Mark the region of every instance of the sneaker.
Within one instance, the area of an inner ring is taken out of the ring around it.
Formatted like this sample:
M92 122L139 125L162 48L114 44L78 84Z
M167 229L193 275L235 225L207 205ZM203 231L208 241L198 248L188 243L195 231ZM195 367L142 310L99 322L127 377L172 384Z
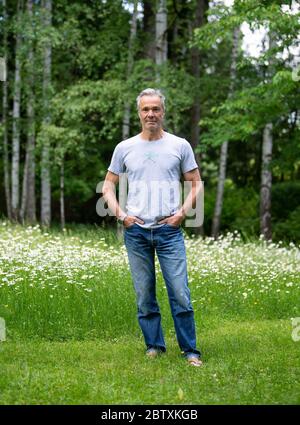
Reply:
M189 365L196 367L200 367L204 364L203 363L198 357L194 356L189 356L187 359Z

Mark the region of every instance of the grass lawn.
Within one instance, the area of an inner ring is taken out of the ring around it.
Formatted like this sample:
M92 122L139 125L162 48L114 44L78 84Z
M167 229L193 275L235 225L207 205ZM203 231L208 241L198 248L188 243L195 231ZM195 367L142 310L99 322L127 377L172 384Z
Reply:
M186 239L192 300L195 312L198 341L205 365L201 368L194 368L188 365L181 356L177 344L163 280L158 265L158 295L167 345L167 353L155 359L146 358L142 336L137 326L135 300L124 248L110 234L103 231L88 232L44 233L39 228L23 228L0 223L0 317L5 319L7 340L0 343L0 404L242 404L300 404L300 342L292 338L292 318L300 317L299 300L299 247L285 247L260 241L245 243L231 235L218 242Z
M149 359L145 357L142 339L122 337L115 341L100 340L55 342L38 340L32 341L2 342L0 354L1 369L0 384L1 404L8 404L254 404L300 404L300 389L299 347L289 337L290 323L286 321L264 321L242 322L225 321L215 328L200 333L201 347L205 364L202 368L193 368L186 364L179 354L177 346L173 339L167 338L168 352L157 359Z

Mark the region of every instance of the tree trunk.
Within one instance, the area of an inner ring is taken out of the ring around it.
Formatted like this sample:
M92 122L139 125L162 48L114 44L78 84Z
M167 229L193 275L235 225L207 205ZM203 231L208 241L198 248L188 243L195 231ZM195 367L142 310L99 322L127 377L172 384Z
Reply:
M131 26L128 49L127 75L128 79L132 71L134 59L134 52L133 47L136 36L137 28L138 1L139 0L134 0L134 9L132 17ZM123 141L129 137L130 127L130 104L127 100L124 107L123 123L122 130L122 135Z
M200 117L200 102L199 93L196 93L196 97L194 101L194 104L191 110L191 142L190 142L194 152L199 144L200 138L200 129L199 125ZM208 0L197 0L196 7L195 19L193 23L192 30L199 28L204 25L206 21L205 14L209 7ZM196 47L191 48L191 66L192 74L198 83L200 77L200 50ZM195 153L196 161L200 167L200 157L199 153Z
M273 138L272 129L273 131L273 125L271 122L266 124L263 131L262 144L261 178L260 195L260 232L266 240L272 240L271 215L271 200L272 178L272 174L270 166L272 160ZM264 75L265 79L269 79L272 77L274 70L274 63L270 59L270 63L268 69L268 75ZM269 49L273 48L275 42L271 32L268 34L269 44Z
M145 40L144 55L147 59L151 59L155 63L155 40L153 36L153 29L155 25L155 19L154 4L153 0L144 0L143 3L144 14L143 15L143 28L145 36Z
M261 185L260 192L260 232L266 240L270 240L272 238L271 223L271 198L272 178L272 174L270 169L270 165L272 158L272 150L273 144L272 127L273 127L272 123L268 123L265 127L263 132L262 153Z
M41 156L41 224L44 226L50 226L51 220L51 192L50 169L50 143L47 137L43 144ZM51 80L51 42L48 42L44 48L44 61L43 84L43 124L49 124L51 119L49 109L50 88ZM43 5L45 15L44 26L50 28L52 20L52 0L44 0Z
M200 170L200 154L196 150L200 142L200 131L199 122L201 117L200 94L198 90L197 90L193 105L191 109L191 138L190 143L192 147L195 154L195 158ZM195 18L192 24L192 30L200 27L204 25L206 21L205 14L209 6L208 0L197 0L196 3ZM195 78L198 86L200 77L200 52L198 48L194 47L191 50L191 68L192 74ZM204 235L203 225L193 228L192 231L195 235Z
M155 61L157 65L161 65L167 61L167 11L166 0L158 0L158 6L156 14L155 26L156 30L156 42L155 57Z
M65 227L65 212L64 193L64 158L62 158L60 169L60 210L61 226L62 231Z
M33 44L32 40L29 40L28 66L27 67L28 76L27 89L27 120L28 124L27 133L27 142L25 164L24 168L23 183L22 202L20 214L20 218L22 222L26 219L30 223L36 223L35 187L35 120L34 105L35 101L34 96L34 63ZM32 26L33 0L27 0L27 8L31 26Z
M3 125L3 156L4 178L4 183L7 214L9 220L13 219L12 218L11 207L11 198L9 168L8 140L8 125L7 121L8 103L8 94L7 71L7 19L6 4L6 0L2 0L3 12L3 21L4 28L3 43L4 55L3 59L4 61L4 65L6 69L3 83L3 117L2 121Z
M135 39L136 39L137 27L138 4L138 0L134 0L134 9L131 22L131 28L128 47L128 51L127 74L128 79L132 71L134 60L134 51L133 47ZM130 104L127 100L124 106L124 110L122 130L122 139L124 140L129 137L130 129L130 119L131 111ZM123 234L123 224L117 222L117 234L118 238L122 238Z
M15 59L15 76L14 85L13 108L13 118L12 141L12 159L11 180L12 190L11 188L12 197L11 204L12 216L12 220L17 221L19 214L19 180L20 158L20 116L21 94L21 64L19 54L20 56L21 40L20 27L21 5L21 1L19 0L18 3L18 26L16 38Z
M227 159L228 147L228 142L226 141L221 145L220 154L218 181L216 199L214 212L212 224L212 237L217 238L219 234L220 227L223 202L224 188L226 176Z
M33 47L31 44L31 48L29 54L30 59L29 61L30 65L29 84L30 89L27 109L28 121L28 158L29 156L28 165L28 180L27 184L28 192L26 219L31 223L36 222L36 207L35 184L35 118L35 114L34 79L34 58ZM30 13L32 17L33 10L33 0L28 0L28 8L30 8Z
M217 238L219 234L221 222L221 218L223 203L224 188L226 176L227 159L228 149L228 141L226 141L221 145L220 156L220 161L219 170L217 191L216 200L213 219L212 226L212 237ZM234 31L233 36L233 41L232 56L230 74L230 86L228 96L229 99L233 95L237 69L237 58L239 45L240 31L240 27L236 27Z

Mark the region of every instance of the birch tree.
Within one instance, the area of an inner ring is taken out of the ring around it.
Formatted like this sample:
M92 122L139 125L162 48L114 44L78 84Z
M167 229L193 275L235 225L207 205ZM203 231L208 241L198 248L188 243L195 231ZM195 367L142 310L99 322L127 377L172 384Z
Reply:
M50 142L48 138L45 138L43 142L41 156L41 224L44 226L49 226L51 222L51 197L50 152ZM45 43L44 50L43 77L43 124L48 125L51 120L49 109L50 90L51 78L51 57L52 53L50 37L48 35L48 39ZM46 30L50 30L52 19L52 0L43 0L44 24Z
M155 3L151 0L143 0L143 27L145 39L144 54L145 57L155 62L155 52L156 48L155 39L153 36L153 27L155 27L155 12L154 14Z
M3 109L3 116L2 120L3 128L3 157L4 179L4 183L6 204L7 214L10 221L12 217L11 208L11 201L10 178L9 174L10 170L9 164L8 143L8 124L7 120L8 108L8 88L7 77L5 76L3 83L3 97L2 101ZM3 41L3 57L4 65L6 68L6 75L8 70L7 51L8 48L7 43L7 21L6 0L2 0L3 14L3 26L4 30Z
M60 167L60 211L61 227L62 231L65 227L65 208L64 189L65 182L64 167L64 158L62 158L62 161Z
M272 178L272 174L270 168L270 164L272 159L273 137L272 133L273 125L272 123L267 123L263 131L262 146L261 180L260 191L260 232L264 237L267 241L272 238L271 222L271 198Z
M224 188L226 176L226 172L228 151L228 141L226 141L221 144L218 178L217 192L214 212L212 224L212 235L215 239L218 237L220 228L223 203ZM233 40L232 55L230 73L230 85L229 89L228 98L232 97L234 90L234 86L236 78L237 64L237 59L239 44L239 40L241 32L240 27L234 28L233 36Z
M271 218L271 200L272 178L271 164L273 145L273 122L268 122L263 129L262 144L261 171L260 196L260 232L266 240L272 239ZM274 61L271 55L270 57L269 64L269 71L266 79L272 78L274 71ZM270 30L268 38L269 40L269 50L272 50L275 46L273 35Z
M156 44L155 59L156 65L160 65L164 64L167 60L167 51L168 53L167 44L167 9L166 0L158 0L158 5L156 13L156 20L155 24L156 32Z
M134 8L132 17L131 22L130 34L128 46L127 69L126 77L129 78L131 74L133 68L134 58L134 51L133 47L135 39L136 39L137 27L138 4L138 0L134 0ZM129 137L130 129L130 121L131 109L129 100L125 101L124 109L122 129L122 139L124 140ZM123 224L117 222L117 231L118 237L121 237L123 233Z
M198 90L194 99L194 103L191 109L191 138L190 142L194 152L196 161L200 169L200 155L196 149L200 142L200 128L199 124L201 116L200 94ZM206 21L205 17L205 13L209 7L208 0L197 0L196 3L195 17L192 23L192 30L202 27ZM200 74L200 67L201 53L199 49L194 46L191 50L191 67L192 75L196 78L197 86L199 90ZM199 235L204 233L203 226L193 228L193 234Z
M27 144L23 178L22 201L20 215L21 222L23 222L25 218L30 223L36 222L36 210L35 187L35 112L34 107L35 103L34 92L34 63L33 40L33 0L28 0L27 5L29 28L27 29L28 45L27 76Z
M15 54L15 70L14 83L13 106L13 111L12 115L13 119L12 138L12 154L11 177L11 210L12 220L17 221L19 217L19 190L20 192L19 183L20 161L20 119L21 97L21 62L20 57L21 41L21 23L22 1L18 0L17 11L16 37Z
M127 70L127 80L130 76L133 68L134 58L134 51L133 47L135 39L136 39L137 27L138 2L139 0L134 0L134 8L132 17L131 21L131 25L129 41L128 46ZM130 125L130 101L126 100L124 108L123 122L122 129L122 135L123 141L129 137Z
M191 145L194 151L194 152L199 144L200 134L200 129L199 125L200 117L200 102L199 93L197 93L194 102L191 112ZM205 13L208 8L208 0L197 0L196 5L195 18L192 26L192 30L202 27L206 21L205 17ZM194 46L191 50L191 68L192 74L199 83L200 76L200 50ZM197 152L195 155L198 165L200 165L200 157Z

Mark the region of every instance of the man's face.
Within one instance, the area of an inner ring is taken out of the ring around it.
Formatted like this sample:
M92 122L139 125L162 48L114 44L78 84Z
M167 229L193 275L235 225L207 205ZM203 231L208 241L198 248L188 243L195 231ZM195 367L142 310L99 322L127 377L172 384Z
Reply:
M159 96L150 96L146 95L141 98L140 102L139 115L143 130L147 130L151 132L154 132L162 128L163 124L164 110Z

